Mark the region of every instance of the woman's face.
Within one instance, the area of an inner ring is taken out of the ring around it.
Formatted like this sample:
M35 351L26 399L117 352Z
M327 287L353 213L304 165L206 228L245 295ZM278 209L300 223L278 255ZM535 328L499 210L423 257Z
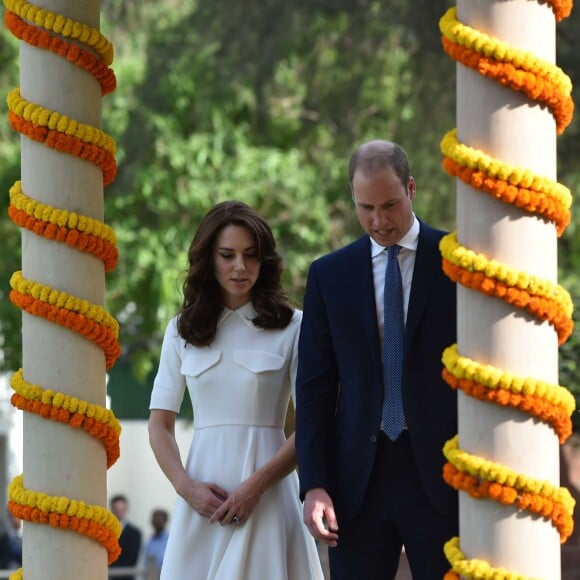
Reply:
M229 225L224 228L218 236L214 250L214 261L215 277L222 290L225 307L236 309L250 301L250 293L259 276L260 270L260 265L256 243L251 233L245 226Z

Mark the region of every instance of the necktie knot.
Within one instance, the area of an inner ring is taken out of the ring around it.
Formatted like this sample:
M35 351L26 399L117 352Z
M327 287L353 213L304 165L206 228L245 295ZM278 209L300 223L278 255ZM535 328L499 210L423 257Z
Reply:
M397 259L399 251L401 248L401 246L395 244L387 248L388 260L395 259Z

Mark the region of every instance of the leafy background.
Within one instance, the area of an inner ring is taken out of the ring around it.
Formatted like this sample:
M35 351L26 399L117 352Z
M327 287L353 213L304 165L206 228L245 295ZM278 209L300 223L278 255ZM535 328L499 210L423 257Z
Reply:
M104 128L117 139L119 170L116 180L105 192L106 220L117 232L121 262L107 278L107 307L120 321L123 356L111 372L110 388L117 392L114 399L119 417L144 416L151 376L157 364L163 329L179 305L187 248L200 217L217 201L237 197L258 209L271 223L286 263L284 282L297 306L301 304L308 265L314 258L353 239L360 232L349 198L346 165L353 146L366 139L382 137L400 142L409 151L418 188L415 211L435 225L453 229L455 209L454 184L441 167L439 140L455 123L455 65L442 53L437 22L451 2L439 0L302 0L288 1L102 0L102 30L115 44L118 89L103 102ZM20 174L20 139L9 128L3 99L0 113L0 190L6 192L0 199L0 364L5 371L20 367L20 313L8 301L10 273L20 268L20 232L7 217L8 189ZM580 210L576 203L572 223L559 243L559 281L572 293L575 303L580 295ZM580 124L577 117L558 142L558 179L576 193L580 184ZM577 10L558 26L558 62L575 83L580 75L580 18ZM0 33L0 93L6 95L18 82L18 44L4 27ZM577 330L560 352L560 382L579 395L580 338Z

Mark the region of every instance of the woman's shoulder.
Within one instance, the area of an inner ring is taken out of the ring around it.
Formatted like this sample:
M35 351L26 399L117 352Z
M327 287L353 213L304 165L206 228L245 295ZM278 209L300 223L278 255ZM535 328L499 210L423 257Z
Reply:
M178 327L179 315L176 315L173 317L167 322L166 327L166 331L173 330L177 333L178 329Z
M164 336L166 341L169 340L175 341L177 342L182 340L182 339L179 333L178 327L178 323L179 315L176 315L167 322L165 329Z
M258 326L253 326L254 330L259 332L263 331L286 334L293 334L299 330L301 324L302 318L302 310L290 306L291 313L287 323L284 325L286 326L280 325L276 328L265 329Z
M295 308L294 307L292 317L290 321L290 324L294 324L300 325L300 324L302 320L303 311L301 309Z
M302 318L302 310L293 307L292 310L293 310L292 315L287 325L283 330L283 332L293 335L299 332L301 324Z

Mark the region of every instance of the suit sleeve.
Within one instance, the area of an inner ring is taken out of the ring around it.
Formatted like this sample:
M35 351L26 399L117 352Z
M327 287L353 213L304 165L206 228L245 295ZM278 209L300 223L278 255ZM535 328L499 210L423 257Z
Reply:
M298 365L296 387L296 445L301 497L310 489L321 487L327 490L332 479L330 462L332 457L329 443L334 437L334 420L338 390L338 373L327 309L320 286L316 261L310 268L304 302L304 308L298 350Z

